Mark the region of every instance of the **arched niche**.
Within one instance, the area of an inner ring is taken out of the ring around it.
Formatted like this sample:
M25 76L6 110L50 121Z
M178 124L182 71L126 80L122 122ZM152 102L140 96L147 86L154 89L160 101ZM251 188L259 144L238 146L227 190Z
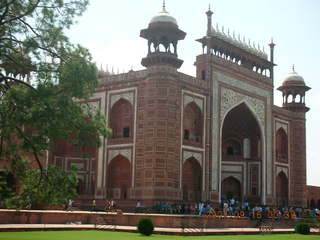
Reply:
M113 106L110 112L110 127L112 130L112 138L127 138L132 137L133 129L133 108L129 101L128 101L124 99L119 99Z
M182 184L183 196L184 200L200 201L201 199L202 179L202 169L198 161L193 157L191 157L185 161L182 167ZM190 199L189 194L190 193L192 193L193 199Z
M108 166L108 172L107 185L109 189L113 189L117 188L120 189L121 195L120 193L120 198L123 199L127 199L128 197L128 191L131 186L132 178L131 179L132 174L130 161L122 155L119 155L114 158L111 161Z
M277 161L284 162L288 162L288 137L284 129L282 127L278 129L276 133L276 157Z
M186 105L184 110L183 123L183 136L184 140L188 141L201 143L203 138L203 118L201 110L195 102L193 101Z
M288 179L286 175L282 170L277 176L276 179L276 202L278 206L288 206Z

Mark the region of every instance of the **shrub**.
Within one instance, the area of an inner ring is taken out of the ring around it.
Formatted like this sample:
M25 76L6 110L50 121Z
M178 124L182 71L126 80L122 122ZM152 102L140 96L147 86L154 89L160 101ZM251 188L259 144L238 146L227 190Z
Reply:
M296 233L305 234L309 234L310 232L310 227L308 223L304 222L302 222L298 223L295 227L295 231Z
M139 221L137 228L138 228L138 232L142 234L147 236L151 235L154 229L154 226L152 220L149 218L141 218Z

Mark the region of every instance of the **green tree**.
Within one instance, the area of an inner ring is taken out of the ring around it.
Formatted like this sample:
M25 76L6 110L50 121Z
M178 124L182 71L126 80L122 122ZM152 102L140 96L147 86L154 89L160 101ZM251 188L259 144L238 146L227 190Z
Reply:
M11 196L4 199L3 200L4 205L8 208L37 208L50 205L57 206L65 206L68 199L74 199L77 195L76 189L77 185L77 174L76 169L72 169L72 171L68 173L59 168L55 166L49 165L46 171L46 181L38 181L41 174L39 169L27 169L22 176L20 175L21 180L25 183L23 184L19 194L13 191L11 192Z
M23 162L25 158L32 156L38 165L40 174L33 174L40 179L49 177L41 162L41 157L45 152L50 150L54 142L59 140L72 139L72 143L78 146L93 146L98 147L100 143L100 136L107 136L109 131L105 123L105 119L100 112L87 105L76 103L78 99L88 99L98 85L96 65L92 61L91 55L84 47L70 43L64 31L74 23L76 17L82 15L88 4L88 0L0 0L0 140L0 161L11 163ZM24 179L26 172L16 171L13 166L11 170L16 178ZM39 189L42 184L38 184Z

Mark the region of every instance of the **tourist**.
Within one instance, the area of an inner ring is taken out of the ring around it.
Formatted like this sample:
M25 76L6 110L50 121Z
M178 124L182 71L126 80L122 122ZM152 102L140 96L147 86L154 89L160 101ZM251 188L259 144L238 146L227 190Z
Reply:
M142 203L138 200L136 204L136 208L135 212L137 213L141 213L142 211Z
M247 201L245 201L244 204L245 211L249 211L249 202Z
M73 200L71 198L70 200L69 198L68 203L66 211L72 211Z
M228 216L233 216L234 215L233 212L233 208L231 204L227 209L227 212Z
M200 216L202 212L202 207L203 209L204 205L201 201L200 203L199 201L198 208L199 214L198 212L199 216Z
M91 211L96 211L96 202L95 198L92 202L91 209Z
M107 199L105 203L105 211L109 211L110 209L110 201Z
M233 207L235 203L235 199L233 198L231 198L229 202L230 202L230 206Z
M223 213L226 218L227 215L228 207L228 203L226 202L224 202L223 205Z
M115 211L116 209L116 203L112 198L110 206L111 211Z
M195 214L196 212L196 204L190 204L189 208L190 210L190 214Z

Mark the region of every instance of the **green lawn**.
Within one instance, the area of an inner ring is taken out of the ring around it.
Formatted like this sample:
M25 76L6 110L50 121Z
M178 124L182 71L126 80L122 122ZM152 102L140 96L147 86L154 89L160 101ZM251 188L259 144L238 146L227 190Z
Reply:
M183 236L153 235L148 237L135 233L112 232L108 231L46 231L44 232L0 232L0 240L145 240L149 239L156 240L187 240L199 239L204 240L267 240L307 240L320 239L320 235L310 235L288 234L279 234L257 235L245 235L223 236L191 236L187 237Z

